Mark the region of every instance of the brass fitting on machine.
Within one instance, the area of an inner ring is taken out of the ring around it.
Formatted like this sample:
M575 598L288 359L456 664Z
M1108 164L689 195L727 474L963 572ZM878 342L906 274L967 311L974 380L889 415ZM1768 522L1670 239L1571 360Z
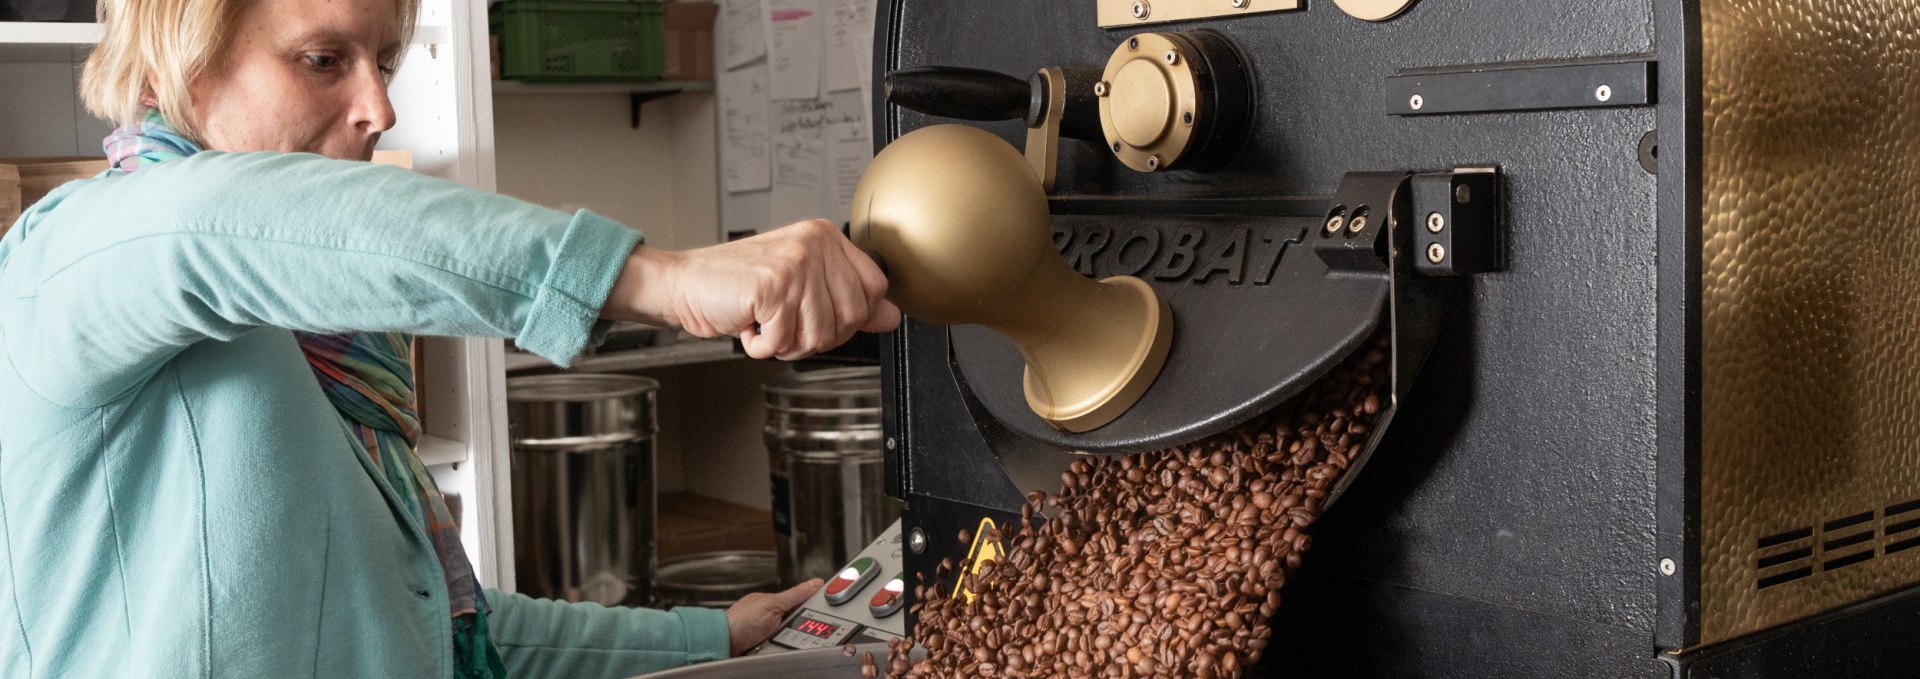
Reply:
M1110 151L1126 166L1140 172L1159 172L1174 169L1212 169L1222 165L1238 151L1251 120L1251 88L1239 54L1225 37L1210 31L1170 33L1144 33L1129 37L1114 50L1095 89L1101 126Z
M996 135L972 127L948 124L921 128L894 141L872 160L855 193L850 236L860 248L877 253L889 271L889 298L915 319L948 325L981 324L1013 340L1026 363L1023 385L1028 406L1045 421L1064 432L1086 432L1113 421L1138 401L1162 370L1172 339L1172 311L1145 282L1127 275L1092 282L1067 265L1050 243L1048 202L1039 177L1022 153Z

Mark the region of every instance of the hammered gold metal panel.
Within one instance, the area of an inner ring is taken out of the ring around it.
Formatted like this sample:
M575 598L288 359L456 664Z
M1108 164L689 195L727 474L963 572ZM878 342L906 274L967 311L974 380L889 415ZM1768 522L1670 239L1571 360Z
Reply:
M1701 641L1713 643L1825 611L1920 580L1920 517L1920 463L1920 117L1920 6L1909 0L1701 0L1704 87L1703 140L1701 475Z

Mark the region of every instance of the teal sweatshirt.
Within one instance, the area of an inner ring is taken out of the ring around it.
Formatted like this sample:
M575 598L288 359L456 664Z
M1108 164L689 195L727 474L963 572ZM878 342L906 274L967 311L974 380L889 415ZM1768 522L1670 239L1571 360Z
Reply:
M351 438L305 363L292 332L402 331L432 335L505 337L556 362L567 361L605 329L596 317L639 233L591 213L566 214L390 167L304 155L206 152L130 174L111 174L62 186L28 211L0 243L0 600L0 676L12 678L136 676L203 677L450 677L453 663L446 585L428 536L399 509L402 501ZM723 611L613 609L490 592L492 636L515 677L623 677L728 655L728 631Z

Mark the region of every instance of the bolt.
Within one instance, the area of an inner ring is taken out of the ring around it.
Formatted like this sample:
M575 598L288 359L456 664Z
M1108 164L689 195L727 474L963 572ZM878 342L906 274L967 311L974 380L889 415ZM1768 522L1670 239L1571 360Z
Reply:
M1160 157L1156 155L1152 155L1147 158L1147 163L1149 170L1159 170L1161 163Z
M1659 570L1662 575L1671 576L1675 574L1677 567L1673 559L1669 558L1663 558L1659 563Z
M1195 119L1192 111L1184 111L1182 117L1183 123L1187 126L1193 126Z
M1355 215L1348 223L1348 229L1350 233L1357 233L1365 229L1368 223L1368 219L1366 215Z
M897 447L897 442L896 438L892 437L888 437L885 442L885 447L889 450L895 450Z
M1334 215L1328 219L1325 228L1327 234L1337 233L1344 225L1344 219L1339 215Z
M1150 14L1150 7L1145 0L1135 0L1132 4L1131 11L1134 18L1139 19L1146 19Z
M1240 9L1246 8L1249 4L1249 0L1230 0L1230 4L1233 8Z
M927 546L927 539L925 534L921 528L917 527L910 530L908 541L908 545L912 552L917 555L924 553Z
M1166 63L1170 66L1177 65L1180 59L1178 52L1174 50L1168 50L1163 57Z
M1461 184L1455 187L1454 196L1455 201L1460 204L1467 204L1471 202L1472 198L1472 191L1469 185L1465 184Z
M1130 38L1127 44L1129 51L1138 51L1139 41L1137 37L1133 37L1135 38Z
M1114 153L1119 153L1122 148L1122 142L1118 141L1113 141L1110 147Z
M1427 251L1427 258L1430 263L1435 264L1440 264L1446 259L1446 250L1440 243L1433 243L1428 246Z
M1409 105L1412 110L1421 110L1424 105L1424 99L1420 94L1415 94L1410 98Z
M1439 212L1433 212L1428 215L1426 224L1429 232L1437 234L1443 230L1445 225L1445 219Z
M1109 95L1110 91L1109 83L1105 81L1100 81L1094 85L1094 92L1097 97L1105 97Z
M1609 85L1601 85L1596 89L1595 94L1596 99L1601 102L1606 102L1610 100L1613 93Z

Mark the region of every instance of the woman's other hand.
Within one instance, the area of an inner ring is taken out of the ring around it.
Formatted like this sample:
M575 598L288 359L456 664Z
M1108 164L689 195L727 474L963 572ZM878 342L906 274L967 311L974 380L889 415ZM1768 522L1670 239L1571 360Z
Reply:
M689 251L668 251L641 246L632 253L602 311L602 317L681 327L701 337L740 336L747 354L755 358L799 359L841 345L857 331L884 332L898 327L901 311L884 297L888 282L876 264L827 221L810 219L746 239Z
M726 613L730 634L730 654L737 656L767 640L777 631L788 613L808 600L823 584L820 579L816 578L779 593L758 593L748 594L729 608Z

